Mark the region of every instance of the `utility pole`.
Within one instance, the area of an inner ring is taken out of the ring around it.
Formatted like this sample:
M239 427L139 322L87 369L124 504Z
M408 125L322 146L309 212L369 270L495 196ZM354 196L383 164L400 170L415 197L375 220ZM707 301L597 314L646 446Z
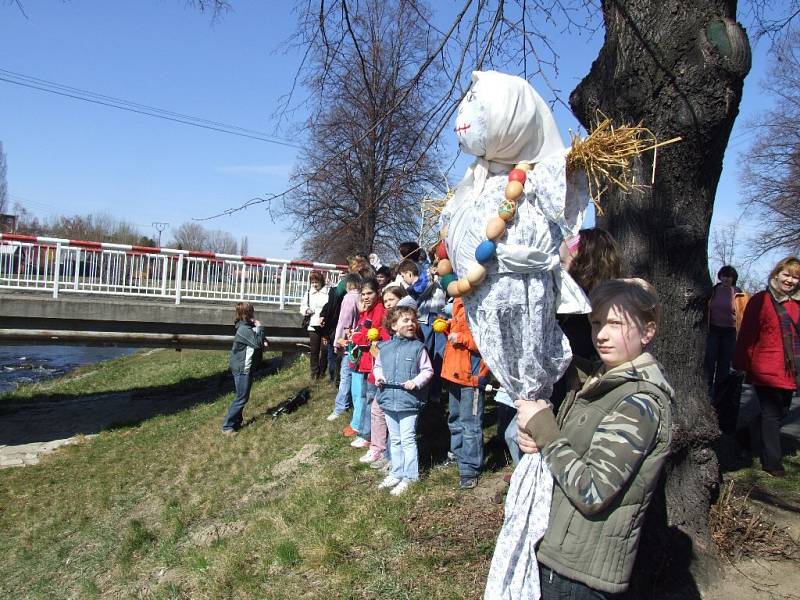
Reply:
M165 222L153 222L152 225L158 232L158 247L161 248L161 236L163 231L169 227L169 223Z

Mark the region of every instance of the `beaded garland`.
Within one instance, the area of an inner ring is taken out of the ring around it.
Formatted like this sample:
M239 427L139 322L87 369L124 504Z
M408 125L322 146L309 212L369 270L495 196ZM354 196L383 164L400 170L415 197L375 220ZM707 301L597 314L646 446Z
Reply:
M496 242L506 233L506 224L515 218L518 203L524 192L524 186L527 176L527 172L533 168L533 164L519 163L509 172L508 179L504 194L505 198L498 207L498 216L490 218L486 227L486 239L479 244L475 251L475 257L478 264L471 267L465 276L450 282L446 285L447 293L454 298L470 293L484 281L488 270L485 265L496 257ZM448 274L452 273L452 266L447 257L444 241L442 241L436 253L443 259L438 263L446 262L445 269ZM446 274L439 271L440 276Z

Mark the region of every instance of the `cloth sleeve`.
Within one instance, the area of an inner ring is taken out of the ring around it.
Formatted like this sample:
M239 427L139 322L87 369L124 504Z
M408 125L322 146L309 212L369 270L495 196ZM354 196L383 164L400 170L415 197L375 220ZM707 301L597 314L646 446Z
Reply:
M751 366L752 351L758 341L760 333L760 315L766 294L763 292L754 296L746 305L737 337L736 342L733 361L733 367L737 370L750 372Z
M258 349L262 347L266 334L266 329L263 325L254 329L250 327L238 327L235 336L236 340L251 348Z
M342 301L341 309L335 333L334 340L341 339L345 328L350 327L357 321L358 315L358 297L354 294L347 294Z
M567 438L559 430L554 439L541 446L542 457L561 488L570 501L581 514L588 516L604 511L625 486L653 447L660 425L658 402L649 395L640 393L628 396L621 401L616 409L604 417L595 430L588 450L581 456L576 452ZM548 436L542 433L556 425L551 411L545 410L533 416L524 429L537 443L544 442Z
M383 372L382 367L380 352L378 353L373 364L372 374L376 381L380 379L386 380Z
M309 303L310 294L310 290L303 295L301 302L300 309L300 313L305 316L306 311L310 308Z
M432 365L426 349L424 347L420 353L418 366L419 374L412 379L417 389L420 389L426 385L432 378L434 373Z

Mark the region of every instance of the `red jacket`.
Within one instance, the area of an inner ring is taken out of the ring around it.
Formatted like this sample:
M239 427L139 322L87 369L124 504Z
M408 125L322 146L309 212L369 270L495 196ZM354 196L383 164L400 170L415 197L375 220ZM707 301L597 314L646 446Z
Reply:
M444 352L441 373L441 378L459 385L469 387L478 387L480 379L488 376L489 370L481 359L479 352L468 326L464 306L460 298L456 298L453 305L452 317L450 321L450 335L457 335L455 344L448 339Z
M372 376L373 358L369 351L372 344L367 338L368 330L366 326L366 321L371 321L371 327L379 329L379 341L385 341L391 338L389 333L382 325L386 311L384 306L379 300L372 308L367 311L360 313L351 338L352 343L361 349L361 355L356 370L360 373L369 374L370 379ZM369 382L375 382L371 378Z
M746 307L736 343L733 368L747 372L749 383L781 389L795 390L796 385L795 375L786 371L784 364L784 353L779 319L769 292L762 291L752 297ZM800 316L800 306L797 301L790 299L782 303L795 324Z

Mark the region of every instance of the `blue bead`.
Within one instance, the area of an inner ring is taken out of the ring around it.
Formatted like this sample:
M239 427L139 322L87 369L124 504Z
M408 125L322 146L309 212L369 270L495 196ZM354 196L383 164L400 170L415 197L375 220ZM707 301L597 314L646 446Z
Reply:
M496 243L490 240L485 240L478 245L475 251L475 258L479 263L483 264L492 260L496 254Z

